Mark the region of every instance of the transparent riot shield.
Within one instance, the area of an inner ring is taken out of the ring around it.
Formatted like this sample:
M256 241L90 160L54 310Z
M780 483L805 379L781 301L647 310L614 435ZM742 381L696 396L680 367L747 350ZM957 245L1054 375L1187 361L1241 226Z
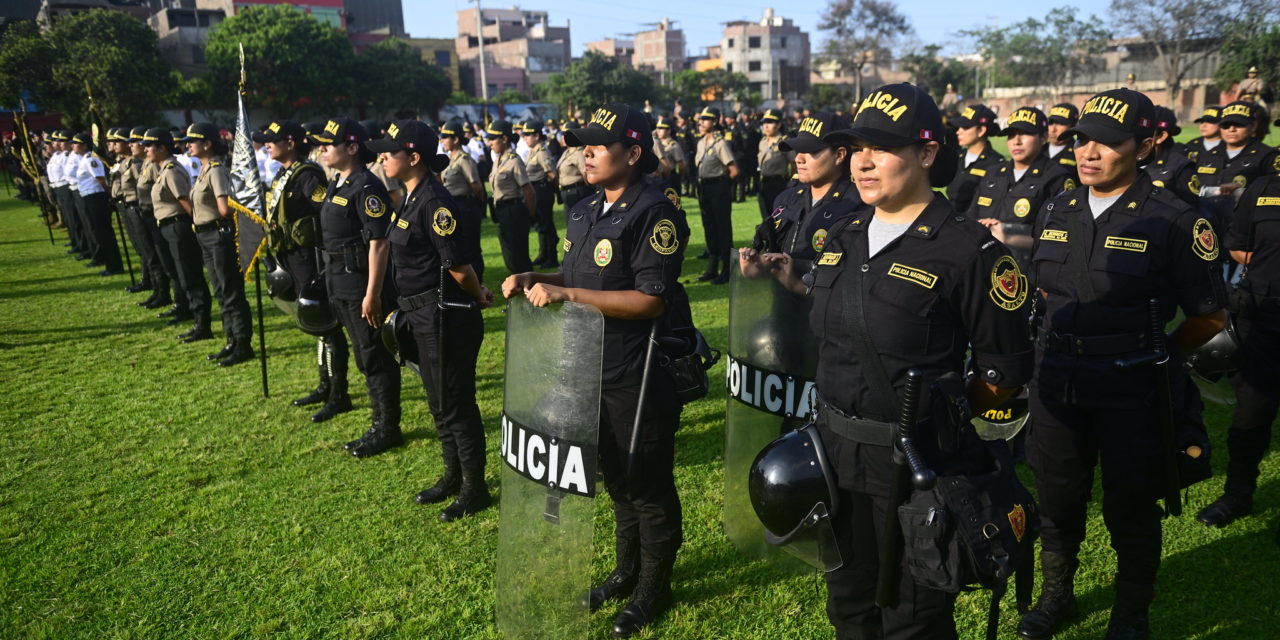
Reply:
M523 298L513 299L507 310L506 358L501 447L502 468L496 577L496 622L504 637L517 639L586 638L588 634L588 594L591 587L591 571L604 320L599 310L576 302L536 309Z
M731 264L728 356L726 370L728 392L725 421L725 470L723 524L727 535L736 548L749 557L765 559L788 570L805 571L810 569L765 540L763 527L753 509L748 492L748 478L753 461L760 452L783 433L803 426L809 413L817 361L817 345L809 327L810 298L787 290L772 277L748 278Z

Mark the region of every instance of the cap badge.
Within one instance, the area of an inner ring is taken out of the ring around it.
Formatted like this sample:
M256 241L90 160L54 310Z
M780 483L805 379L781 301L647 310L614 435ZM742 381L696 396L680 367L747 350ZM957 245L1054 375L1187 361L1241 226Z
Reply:
M593 114L590 123L597 124L606 129L613 129L617 116L612 112L606 109L597 109Z
M388 135L392 138L397 138L400 131L399 127L393 123L388 129Z
M810 117L802 120L799 130L802 133L808 133L816 137L821 137L824 126L823 121Z
M861 116L862 112L869 108L873 108L882 112L895 122L905 113L908 111L907 105L901 103L899 99L888 93L877 91L863 100L858 111L858 116Z
M324 132L335 135L339 132L339 123L329 119L324 128Z

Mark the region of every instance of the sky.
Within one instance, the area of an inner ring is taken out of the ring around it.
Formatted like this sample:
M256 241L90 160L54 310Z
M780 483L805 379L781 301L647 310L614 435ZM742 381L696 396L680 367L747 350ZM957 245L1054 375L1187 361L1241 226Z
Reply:
M797 0L762 2L751 0L641 0L633 5L643 8L624 10L627 0L521 0L518 5L525 10L548 10L551 26L561 26L570 22L573 54L580 56L588 42L649 29L644 23L657 21L666 16L677 23L673 27L684 30L688 55L702 55L706 47L718 44L723 28L721 23L734 20L760 21L766 7L773 6L777 15L790 19L809 34L812 48L817 52L824 37L816 27L828 0ZM898 9L906 14L914 27L916 40L921 44L942 43L944 53L957 54L972 51L971 44L956 34L960 31L990 25L1007 25L1043 15L1051 7L1070 5L1077 7L1082 18L1092 14L1105 20L1111 0L1051 0L1044 2L1021 0L988 0L976 5L955 0L898 0ZM414 37L455 37L457 29L456 11L475 5L465 0L403 0L405 28ZM485 8L510 8L517 0L483 3Z

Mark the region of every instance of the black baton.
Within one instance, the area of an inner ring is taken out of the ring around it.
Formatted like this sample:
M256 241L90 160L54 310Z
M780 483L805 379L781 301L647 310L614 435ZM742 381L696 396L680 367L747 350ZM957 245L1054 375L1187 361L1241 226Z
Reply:
M926 466L915 444L915 426L917 419L922 381L920 370L912 369L907 372L907 378L900 405L900 415L895 434L893 455L894 471L890 497L887 504L879 550L879 570L875 604L881 607L892 607L897 604L902 556L903 535L897 512L899 506L909 499L912 488L923 491L931 490L936 483L936 474Z
M1165 481L1164 499L1166 512L1173 517L1182 514L1181 485L1178 469L1178 446L1175 432L1170 377L1170 359L1159 300L1149 299L1151 353L1133 358L1116 360L1115 364L1118 368L1127 369L1150 364L1154 374L1156 414L1160 434Z

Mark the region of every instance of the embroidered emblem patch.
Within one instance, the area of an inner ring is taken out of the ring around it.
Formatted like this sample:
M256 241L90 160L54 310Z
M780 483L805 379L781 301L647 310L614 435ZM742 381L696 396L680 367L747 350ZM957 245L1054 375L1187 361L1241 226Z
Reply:
M1147 251L1148 240L1109 236L1104 241L1105 248L1143 253Z
M649 242L654 251L662 255L670 255L676 252L679 246L679 242L676 231L675 225L670 220L662 219L655 226L650 237Z
M1005 255L996 260L991 273L992 287L990 291L990 297L996 305L1005 310L1012 311L1020 308L1027 298L1029 288L1026 276L1021 273L1016 260L1010 256Z
M893 263L888 270L887 275L914 283L928 289L932 289L939 278L935 275L920 269L897 263Z
M823 253L818 260L818 264L824 266L830 266L837 265L841 260L843 253Z
M326 187L322 186L316 186L313 190L310 196L311 200L315 202L323 202L326 194Z
M605 267L610 263L613 255L613 250L612 245L609 239L601 239L597 244L593 253L595 264L600 267Z
M676 209L682 209L681 198L678 192L673 188L667 188L664 192L664 194Z
M441 207L436 210L432 216L432 228L439 236L446 236L450 235L455 231L457 224L451 213L447 208Z
M386 210L385 204L379 196L375 195L370 195L366 197L364 205L366 215L372 218L378 218L385 214Z
M1016 503L1013 508L1007 515L1011 528L1017 541L1021 542L1026 530L1027 518L1026 512L1022 505Z
M1206 261L1215 261L1219 256L1219 248L1217 236L1210 222L1203 218L1199 218L1193 225L1193 250L1197 256Z
M1027 198L1020 198L1015 203L1013 209L1015 215L1020 218L1025 217L1031 212L1031 201Z
M1064 230L1048 229L1044 229L1040 237L1041 240L1059 242L1068 242L1068 232Z
M829 232L825 229L817 229L814 233L811 239L811 246L815 252L820 253L822 252Z

